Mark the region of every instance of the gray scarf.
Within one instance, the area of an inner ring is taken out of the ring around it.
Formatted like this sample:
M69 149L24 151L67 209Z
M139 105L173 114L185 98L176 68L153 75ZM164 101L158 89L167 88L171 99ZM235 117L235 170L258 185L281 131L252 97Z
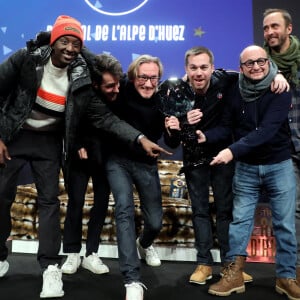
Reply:
M262 96L269 88L277 73L278 69L277 65L270 59L269 58L270 65L270 69L268 74L261 80L257 82L252 82L249 78L245 77L243 73L239 73L239 86L240 92L242 97L245 102L251 102L256 100Z

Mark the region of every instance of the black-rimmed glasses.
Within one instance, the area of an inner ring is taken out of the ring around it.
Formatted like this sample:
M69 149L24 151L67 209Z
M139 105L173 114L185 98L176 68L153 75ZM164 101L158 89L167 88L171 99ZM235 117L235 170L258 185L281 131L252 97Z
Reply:
M244 62L241 62L240 65L243 65L247 67L248 68L253 68L256 62L258 66L264 66L268 60L268 58L259 58L256 60L248 60Z
M145 84L149 79L150 81L153 85L157 84L160 78L161 77L155 76L139 75L137 75L137 79L140 84Z

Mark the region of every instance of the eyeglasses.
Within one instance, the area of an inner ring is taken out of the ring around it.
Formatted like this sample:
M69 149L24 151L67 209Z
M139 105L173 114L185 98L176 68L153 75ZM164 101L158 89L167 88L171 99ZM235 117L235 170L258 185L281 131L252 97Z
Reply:
M153 85L157 84L160 78L161 77L155 76L151 76L141 75L137 75L138 82L141 84L145 84L149 79L150 81Z
M259 58L256 60L248 60L244 62L241 62L240 65L244 65L248 68L253 68L256 62L258 65L259 66L264 66L268 60L268 58Z

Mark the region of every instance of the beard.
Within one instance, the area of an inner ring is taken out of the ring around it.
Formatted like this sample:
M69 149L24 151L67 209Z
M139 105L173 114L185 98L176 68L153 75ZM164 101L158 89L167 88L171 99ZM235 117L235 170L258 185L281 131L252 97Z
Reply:
M271 46L273 45L269 45L270 48L275 52L279 53L281 50L284 44L286 43L287 39L289 39L289 36L282 36L278 38L278 44Z

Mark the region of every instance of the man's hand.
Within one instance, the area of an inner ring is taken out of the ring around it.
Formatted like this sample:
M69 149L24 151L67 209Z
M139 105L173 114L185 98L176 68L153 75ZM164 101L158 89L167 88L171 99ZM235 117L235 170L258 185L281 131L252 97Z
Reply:
M84 159L88 159L88 155L86 149L84 148L80 148L78 151L79 158L82 160Z
M6 160L11 160L11 157L10 156L7 148L3 141L0 138L0 168L4 168L6 165Z
M277 74L271 84L271 91L278 94L285 92L283 91L288 91L290 90L290 86L285 78L282 74Z
M190 125L192 125L196 124L201 121L202 115L203 117L203 113L199 110L201 109L194 109L192 110L187 113L187 120Z
M172 133L172 130L179 130L177 131L181 130L180 126L180 122L179 122L178 118L177 118L174 116L169 116L171 117L166 117L165 120L165 127L170 137Z
M159 156L162 153L164 153L168 155L173 155L171 154L173 153L169 152L158 145L154 143L144 136L143 137L139 139L139 142L142 146L145 151L146 151L147 155L155 158Z
M202 143L206 142L206 137L201 130L197 130L196 132L197 138L198 143Z
M226 164L230 162L233 158L233 155L230 149L228 148L226 148L218 153L217 156L214 157L210 164L211 165Z

